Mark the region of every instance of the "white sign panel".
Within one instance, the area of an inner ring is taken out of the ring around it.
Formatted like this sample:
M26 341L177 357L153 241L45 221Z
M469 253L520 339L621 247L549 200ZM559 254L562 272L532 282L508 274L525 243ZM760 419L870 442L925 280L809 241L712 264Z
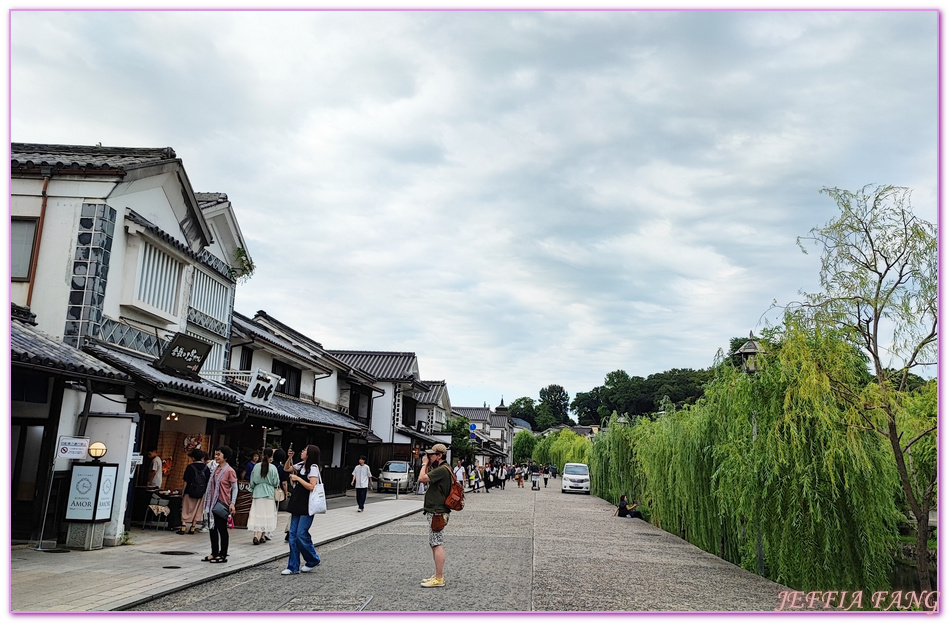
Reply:
M74 459L83 459L87 458L87 453L89 445L89 438L85 437L73 437L61 436L59 440L57 456L61 458Z
M273 374L264 372L259 368L257 368L245 393L244 400L250 403L268 407L280 377Z
M107 520L111 518L113 501L117 475L118 465L102 466L102 474L99 487L99 492L98 501L95 512L95 520Z
M93 521L95 514L95 508L97 489L101 466L74 465L67 501L65 520Z

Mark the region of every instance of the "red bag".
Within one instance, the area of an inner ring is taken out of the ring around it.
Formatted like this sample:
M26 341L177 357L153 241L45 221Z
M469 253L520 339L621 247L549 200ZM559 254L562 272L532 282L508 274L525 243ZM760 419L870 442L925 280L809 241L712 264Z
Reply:
M465 504L463 485L456 479L453 471L447 465L446 467L452 475L452 479L453 481L449 492L445 497L445 505L450 509L454 511L459 511L463 509Z

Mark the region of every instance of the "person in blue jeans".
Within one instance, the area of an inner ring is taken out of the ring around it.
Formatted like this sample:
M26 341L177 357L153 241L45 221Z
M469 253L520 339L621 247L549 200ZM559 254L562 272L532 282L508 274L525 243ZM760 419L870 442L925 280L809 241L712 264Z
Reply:
M289 450L285 467L289 473L289 481L294 484L288 506L291 517L289 532L289 557L287 569L283 570L280 574L289 575L311 571L319 565L321 561L315 550L309 531L313 521L313 516L309 514L309 495L319 481L320 477L319 465L320 461L320 449L311 443L302 451L299 464L291 465L293 451ZM300 567L300 557L305 563Z

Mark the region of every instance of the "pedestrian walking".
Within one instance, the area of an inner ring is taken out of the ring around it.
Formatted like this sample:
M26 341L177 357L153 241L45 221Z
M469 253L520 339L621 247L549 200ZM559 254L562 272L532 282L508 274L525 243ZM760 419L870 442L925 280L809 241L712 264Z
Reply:
M188 455L194 461L186 467L183 477L185 484L182 499L182 524L177 534L181 535L188 534L195 535L196 527L203 519L204 497L206 493L210 475L210 471L204 461L205 453L199 449L194 449Z
M463 467L461 459L456 460L456 466L453 471L456 479L459 482L464 486L467 480L467 476Z
M548 484L548 479L550 476L550 468L549 464L544 466L542 474L543 476L544 484L544 488L547 488Z
M524 474L522 465L517 465L515 469L515 479L517 483L518 488L523 488L523 484Z
M280 484L279 475L276 469L272 464L273 448L265 448L261 459L252 469L248 485L252 495L252 503L247 522L247 530L254 532L253 541L254 545L262 544L269 540L266 534L276 529L277 523L277 513L275 499L275 493Z
M229 541L228 528L228 518L234 513L238 490L237 485L237 475L235 471L227 462L233 457L233 450L228 446L222 445L214 453L214 459L216 466L211 475L207 492L205 496L205 512L208 521L211 550L211 555L204 557L203 561L214 563L227 563L227 558Z
M435 568L435 575L420 582L422 587L441 587L445 585L444 571L445 557L443 531L447 524L451 510L445 505L445 499L451 488L454 479L450 467L443 461L448 449L442 444L435 444L423 457L419 480L424 483L429 483L423 503L424 514L429 522L429 544L432 550Z
M503 491L505 488L506 482L508 478L507 466L506 464L501 467L499 474L499 481L500 487Z
M358 464L354 469L352 475L353 476L351 484L355 487L358 508L357 512L363 512L370 484L373 479L370 468L366 463L366 458L363 454L358 460Z
M476 461L472 467L472 471L471 476L473 483L473 490L477 492L481 492L481 474Z
M539 490L539 468L537 464L532 461L530 465L529 470L531 478L532 490Z
M301 453L299 463L292 465L293 451L288 451L288 458L285 467L289 474L289 479L294 485L290 498L288 509L291 515L289 534L289 551L288 567L280 573L288 575L311 571L319 565L321 560L315 550L309 531L313 521L313 516L309 514L309 496L320 480L320 450L317 446L310 444ZM301 555L305 564L300 566Z

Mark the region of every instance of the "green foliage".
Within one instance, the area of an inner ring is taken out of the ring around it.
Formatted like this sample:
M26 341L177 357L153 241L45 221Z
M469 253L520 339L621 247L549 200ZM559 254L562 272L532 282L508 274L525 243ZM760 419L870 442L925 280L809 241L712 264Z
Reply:
M535 447L532 459L541 465L550 464L556 465L561 474L564 466L567 462L588 463L592 448L592 441L568 429L563 429L559 433L546 436Z
M536 409L536 431L543 431L561 423L553 413L549 405L545 403L540 403Z
M523 463L530 459L538 439L529 431L521 430L515 435L513 442L513 459L515 463Z
M538 407L538 420L540 419L540 407L547 407L546 414L555 421L551 426L559 424L566 423L568 418L568 411L570 402L569 395L562 386L556 384L552 384L540 390L539 394L540 400ZM539 420L537 425L541 426Z
M526 397L522 397L513 401L508 407L510 417L522 419L529 423L532 427L536 429L536 423L535 402L532 398Z
M886 586L891 546L896 534L896 477L884 438L864 426L861 414L832 390L830 374L853 383L859 376L859 356L839 334L808 331L790 321L785 327L780 347L769 341L754 376L730 366L718 366L699 403L665 413L655 420L640 418L630 425L622 425L616 412L610 417L607 429L593 440L589 453L593 493L616 504L622 493L649 509L651 522L747 569L757 571L757 544L761 543L766 577L801 590L879 589ZM919 412L927 412L921 396Z
M464 417L449 417L444 426L443 431L450 432L452 437L451 444L451 454L453 459L460 459L465 463L472 463L474 459L475 449L469 438L469 428L470 422L468 418Z
M256 266L243 247L238 247L234 252L234 266L229 269L231 278L241 283L245 282L252 277L256 270Z

